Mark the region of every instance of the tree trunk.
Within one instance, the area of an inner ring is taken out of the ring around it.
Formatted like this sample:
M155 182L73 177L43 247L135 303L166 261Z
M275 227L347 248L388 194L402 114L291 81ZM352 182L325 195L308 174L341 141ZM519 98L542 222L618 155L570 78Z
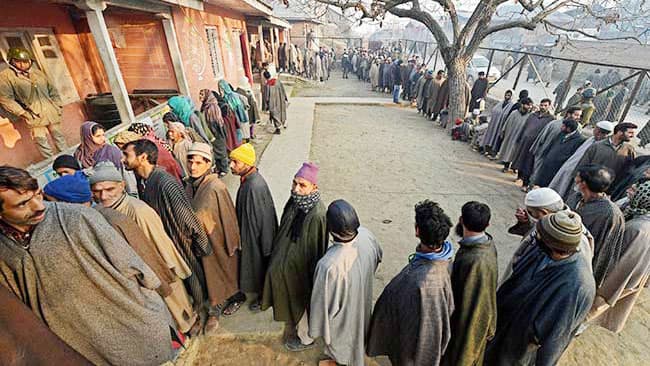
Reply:
M469 92L467 85L467 74L466 76L468 62L457 57L447 64L449 96L449 100L448 109L450 125L453 126L454 121L458 118L464 119L467 113L468 102L467 95Z

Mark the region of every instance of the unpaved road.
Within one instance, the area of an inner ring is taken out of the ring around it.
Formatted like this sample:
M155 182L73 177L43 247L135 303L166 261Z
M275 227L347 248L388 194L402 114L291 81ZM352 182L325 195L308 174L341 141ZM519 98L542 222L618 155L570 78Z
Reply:
M439 202L455 223L463 203L470 200L485 202L491 207L493 219L489 231L494 237L499 253L499 264L502 272L518 242L518 238L507 234L506 230L513 222L513 211L522 203L523 195L513 183L514 176L501 174L499 167L475 153L464 143L451 141L446 131L426 121L409 108L399 107L327 105L317 107L313 133L311 159L320 164L320 185L325 203L341 197L351 202L359 213L362 223L376 234L384 251L384 258L376 276L374 294L376 299L385 285L404 266L416 243L413 230L414 217L413 205L426 198ZM590 328L572 343L560 362L560 366L624 366L647 365L650 358L650 298L646 291L635 308L624 331L619 336L600 328ZM321 355L320 348L296 354L285 351L278 336L270 334L244 337L217 335L204 336L195 341L177 365L316 365ZM340 90L350 93L363 87L361 83L351 80L334 83L344 86ZM369 360L369 365L387 365L386 360ZM297 90L298 95L315 92L310 88ZM380 94L362 90L358 94L368 93L375 97Z

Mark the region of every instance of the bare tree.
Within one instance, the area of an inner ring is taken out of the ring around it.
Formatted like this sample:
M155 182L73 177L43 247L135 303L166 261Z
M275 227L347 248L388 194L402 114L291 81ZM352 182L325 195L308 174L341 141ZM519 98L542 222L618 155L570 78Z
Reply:
M456 5L459 1L445 0L310 0L314 6L317 3L339 7L344 11L354 9L356 17L360 19L382 20L388 13L398 17L412 19L425 25L435 39L448 71L449 98L449 111L451 120L465 116L467 108L464 91L467 86L467 68L468 64L484 39L494 33L509 29L518 28L532 31L539 25L562 32L574 31L590 37L602 39L596 34L592 34L582 30L581 22L576 19L570 24L558 24L548 20L549 15L561 10L582 9L580 13L601 21L605 24L622 23L620 2L635 3L635 0L516 0L522 10L506 21L496 23L492 21L498 7L509 0L479 0L474 11L464 25L460 23ZM645 1L639 0L639 11L625 10L635 14L635 19L648 19ZM447 23L451 29L448 35L444 28ZM633 35L618 37L636 39ZM612 2L619 5L615 8L611 6ZM638 16L641 12L646 16Z

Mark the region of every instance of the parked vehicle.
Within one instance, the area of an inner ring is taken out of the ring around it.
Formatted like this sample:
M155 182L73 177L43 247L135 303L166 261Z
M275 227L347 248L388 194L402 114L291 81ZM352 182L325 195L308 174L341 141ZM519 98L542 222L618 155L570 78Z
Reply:
M489 82L495 82L502 75L494 63L491 65L489 74L488 76L487 72L489 61L486 57L479 55L474 55L468 66L467 71L467 79L469 84L472 85L475 80L478 79L478 73L482 72L486 73Z

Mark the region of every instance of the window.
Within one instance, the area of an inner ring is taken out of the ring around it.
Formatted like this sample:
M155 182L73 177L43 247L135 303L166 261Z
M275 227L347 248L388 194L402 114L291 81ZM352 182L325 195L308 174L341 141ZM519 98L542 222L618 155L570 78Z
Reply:
M64 104L71 103L80 100L79 96L56 39L52 31L48 29L30 29L5 31L0 28L0 71L5 62L6 52L13 47L22 47L32 52L36 61L33 66L45 72L57 89Z
M216 27L206 27L206 33L208 44L211 61L212 68L215 79L220 79L223 75L223 68L221 58L221 49L220 51L218 32Z

